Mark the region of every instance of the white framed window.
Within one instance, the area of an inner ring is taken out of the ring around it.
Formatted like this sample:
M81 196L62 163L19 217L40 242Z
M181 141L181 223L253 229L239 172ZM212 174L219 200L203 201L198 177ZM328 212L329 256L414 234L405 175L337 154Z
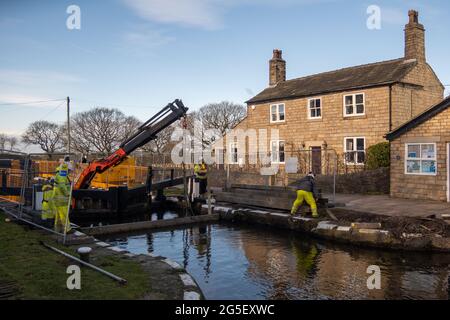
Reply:
M308 107L307 105L308 113L308 119L321 119L322 117L322 99L320 98L315 98L311 99L308 99Z
M281 140L272 140L271 143L271 162L280 164L285 163L285 141Z
M273 123L284 122L285 120L285 104L273 104L271 105L270 106L270 122Z
M437 175L437 151L435 143L406 143L405 146L405 174L414 175Z
M229 163L232 164L238 164L238 147L237 143L231 143L230 146L229 159Z
M365 137L345 137L344 140L345 164L363 165L365 161Z
M365 97L364 93L357 93L359 94L344 95L344 116L346 117L357 116L365 115Z

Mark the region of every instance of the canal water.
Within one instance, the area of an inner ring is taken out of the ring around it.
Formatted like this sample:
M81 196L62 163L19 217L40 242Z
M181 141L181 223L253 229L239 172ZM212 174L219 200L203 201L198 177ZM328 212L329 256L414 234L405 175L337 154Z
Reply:
M169 231L118 236L104 240L136 254L152 253L167 257L180 263L196 280L207 299L448 299L449 255L390 252L339 245L310 239L296 233L246 225L224 224L213 224ZM367 286L367 267L375 264L381 268L381 290L369 290Z

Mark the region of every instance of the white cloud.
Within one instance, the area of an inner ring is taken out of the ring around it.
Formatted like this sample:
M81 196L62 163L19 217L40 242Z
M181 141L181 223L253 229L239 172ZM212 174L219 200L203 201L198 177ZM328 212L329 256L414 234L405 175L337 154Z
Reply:
M8 69L0 69L0 84L16 85L21 86L34 86L38 83L46 82L47 83L62 83L60 82L69 83L80 82L84 80L79 77L75 75L65 73L50 71L27 71Z
M148 48L152 48L161 46L167 44L176 38L169 36L165 36L162 32L154 30L143 30L141 31L134 31L125 33L123 37L128 44L132 46L143 46Z
M216 29L222 27L224 23L224 16L226 12L233 8L241 6L256 6L283 7L307 5L321 3L335 2L339 0L122 0L124 4L130 8L138 15L142 18L150 21L164 23L175 24L184 26L199 27L206 29Z
M16 103L24 106L22 107L53 108L62 102L53 101L42 103L29 103L37 101L45 101L65 98L65 94L60 94L63 92L62 87L72 87L84 80L78 76L66 73L45 70L37 71L28 71L9 69L0 69L0 104L4 105L0 107L0 111L12 109Z
M141 27L134 30L126 32L127 33L122 34L122 42L119 49L128 53L135 56L147 56L153 53L154 49L167 44L175 40L175 37L170 36L166 35L163 31L153 29L145 27Z
M224 7L218 1L204 0L174 0L170 1L166 0L123 0L125 4L129 7L138 15L147 20L165 23L173 23L182 25L207 28L208 29L213 29L221 26L222 22L221 14Z

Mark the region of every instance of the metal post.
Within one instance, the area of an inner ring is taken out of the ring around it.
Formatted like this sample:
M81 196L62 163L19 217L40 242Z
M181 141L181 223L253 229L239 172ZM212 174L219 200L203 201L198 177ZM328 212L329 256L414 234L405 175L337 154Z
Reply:
M68 153L71 153L71 143L70 126L70 97L67 97L67 127L68 145Z
M70 224L70 220L69 217L71 206L72 200L73 182L70 185L70 190L69 194L67 210L66 214L66 218L64 228L63 235L64 233L63 239L63 243L65 246L66 242L67 230Z
M230 166L227 162L226 173L226 190L228 190L230 186Z
M208 194L208 215L211 215L212 213L212 206L211 201L212 197L211 193L211 189L209 189Z
M28 172L29 162L31 162L31 160L30 156L26 156L25 158L24 169L22 179L22 184L20 197L19 204L19 217L21 218L23 214L23 207L25 206L26 202L26 190L28 183Z
M333 180L333 204L337 203L336 202L336 180L337 162L337 153L338 152L334 151L334 156L335 160L334 163Z

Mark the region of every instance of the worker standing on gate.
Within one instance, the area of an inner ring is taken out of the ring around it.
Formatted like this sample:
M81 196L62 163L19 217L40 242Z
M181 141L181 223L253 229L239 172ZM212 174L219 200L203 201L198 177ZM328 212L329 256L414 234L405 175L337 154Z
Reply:
M293 204L291 212L292 216L296 214L299 207L306 201L311 208L313 218L318 218L317 205L315 199L317 196L317 192L315 184L315 176L311 171L307 176L301 179L296 183L297 189L297 197Z
M62 163L56 170L55 181L53 191L53 200L55 211L55 231L60 233L64 233L64 230L67 234L70 230L70 223L68 215L68 211L70 192L70 181L68 177L69 169L67 163Z
M201 164L197 164L194 166L194 170L195 178L196 182L199 182L199 194L202 195L206 193L207 191L207 167L203 160L202 160Z
M55 213L53 209L53 183L51 179L47 178L44 182L42 188L43 196L42 205L42 209L41 218L46 224L50 224L55 217Z

